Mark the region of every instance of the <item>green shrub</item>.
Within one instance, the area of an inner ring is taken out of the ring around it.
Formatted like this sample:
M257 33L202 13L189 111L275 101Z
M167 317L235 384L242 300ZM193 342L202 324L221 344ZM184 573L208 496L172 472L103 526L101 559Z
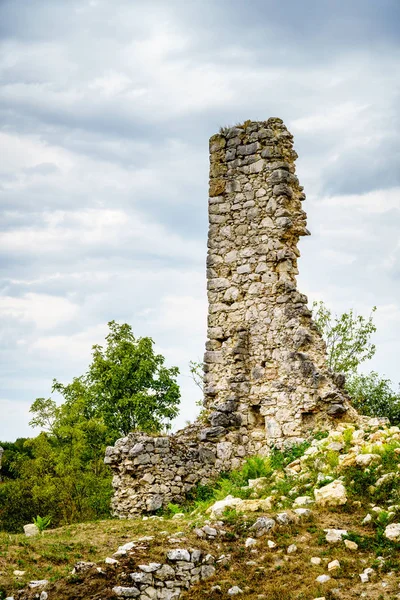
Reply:
M266 457L255 456L247 458L240 472L243 480L243 484L245 484L251 479L255 479L263 477L270 477L273 471L270 458Z
M393 391L391 381L380 376L375 371L368 374L352 375L346 382L346 388L352 400L354 407L362 414L374 417L385 417L389 419L392 424L400 425L400 394Z
M38 528L40 533L41 533L47 528L48 528L51 522L51 518L50 516L40 517L39 515L35 518L33 518L33 522L37 527Z

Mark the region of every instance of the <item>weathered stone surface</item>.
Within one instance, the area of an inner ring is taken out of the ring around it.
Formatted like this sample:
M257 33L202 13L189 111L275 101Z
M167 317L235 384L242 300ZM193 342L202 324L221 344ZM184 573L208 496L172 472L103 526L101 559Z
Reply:
M339 542L344 538L342 537L348 534L347 530L337 529L327 529L325 538L328 543L329 543L335 544Z
M400 540L400 523L393 523L388 525L385 529L385 537L390 540L393 541L399 542Z
M34 537L39 535L40 533L38 527L34 524L26 524L28 525L24 525L24 532L26 537Z
M238 498L229 495L222 500L216 502L211 506L207 509L206 513L209 514L212 519L217 519L222 517L224 512L227 508L231 508L235 507L242 502L242 499Z
M343 505L347 503L347 495L345 487L341 481L336 480L331 483L318 489L315 489L314 492L316 503L320 506L338 506Z
M136 597L140 595L140 592L138 588L134 587L115 586L112 591L116 596L131 598Z
M360 454L355 457L355 461L358 466L366 467L373 463L378 463L382 460L380 455L376 454Z
M169 551L168 550L167 557L168 559L172 561L186 561L190 562L190 553L185 549L174 549Z

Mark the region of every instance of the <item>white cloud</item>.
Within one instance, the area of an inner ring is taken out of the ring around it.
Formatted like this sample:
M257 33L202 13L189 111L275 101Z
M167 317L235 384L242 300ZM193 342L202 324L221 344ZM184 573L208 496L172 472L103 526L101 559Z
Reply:
M334 196L324 198L321 200L327 207L331 206L342 207L348 210L350 208L358 208L363 210L364 212L373 214L386 212L395 209L400 210L400 187L394 187L396 188L380 189L362 194L357 194Z
M0 318L14 319L26 323L32 322L40 330L45 330L54 328L61 324L69 321L77 315L78 310L78 306L66 298L52 296L44 294L33 293L28 293L21 297L0 296Z

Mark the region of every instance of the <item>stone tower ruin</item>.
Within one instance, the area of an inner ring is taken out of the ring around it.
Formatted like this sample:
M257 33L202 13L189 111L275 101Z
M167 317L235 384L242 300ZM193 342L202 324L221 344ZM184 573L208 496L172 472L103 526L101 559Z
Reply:
M338 385L340 381L327 371L325 345L311 318L306 296L297 291L296 284L299 236L309 235L302 205L305 196L296 176L294 163L297 155L293 149L292 137L281 120L276 118L260 123L250 122L241 127L231 128L210 139L210 173L209 236L207 264L208 298L209 302L207 350L205 354L205 404L212 412L210 418L212 425L223 427L239 423L251 428L265 423L266 440L302 436L318 415L338 416L347 410L345 399Z
M119 517L131 517L145 511L152 512L171 502L181 502L195 485L208 483L222 471L238 468L247 455L266 453L271 446L298 441L313 429L328 428L336 420L355 416L343 391L344 377L328 371L324 341L312 321L306 297L297 291L296 283L299 236L309 235L302 205L305 196L295 174L295 154L292 136L280 119L272 118L264 122L246 122L240 126L224 129L210 139L209 231L207 265L208 309L208 336L204 361L204 416L194 424L171 436L155 436L134 432L107 449L105 461L112 467L114 488L113 511Z

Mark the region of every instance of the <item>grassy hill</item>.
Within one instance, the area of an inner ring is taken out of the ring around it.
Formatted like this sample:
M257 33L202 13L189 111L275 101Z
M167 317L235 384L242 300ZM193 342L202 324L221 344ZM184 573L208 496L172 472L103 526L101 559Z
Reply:
M299 600L355 598L390 599L400 598L400 532L396 538L396 524L400 522L400 429L370 425L364 428L346 427L329 435L317 434L305 443L285 451L274 451L268 459L255 458L250 460L241 471L222 477L213 489L200 489L197 498L183 507L172 506L162 515L126 521L111 520L75 525L47 531L37 538L27 538L22 535L0 534L0 597L55 599L115 599L127 589L138 589L138 599L175 598L173 593L178 585L183 598L229 598L239 588L238 597L273 600ZM141 573L141 566L156 563L167 565L166 572L175 573L173 583L157 578L159 571L147 576L154 582L146 588L132 580L131 573ZM188 550L192 558L198 549L196 563L166 557L171 549ZM228 495L234 498L225 503L237 504L219 512L216 504ZM185 568L196 574L188 590L183 583ZM29 581L48 579L47 585L29 589ZM118 548L130 542L128 549L113 557ZM269 519L267 529L259 527L263 517Z

